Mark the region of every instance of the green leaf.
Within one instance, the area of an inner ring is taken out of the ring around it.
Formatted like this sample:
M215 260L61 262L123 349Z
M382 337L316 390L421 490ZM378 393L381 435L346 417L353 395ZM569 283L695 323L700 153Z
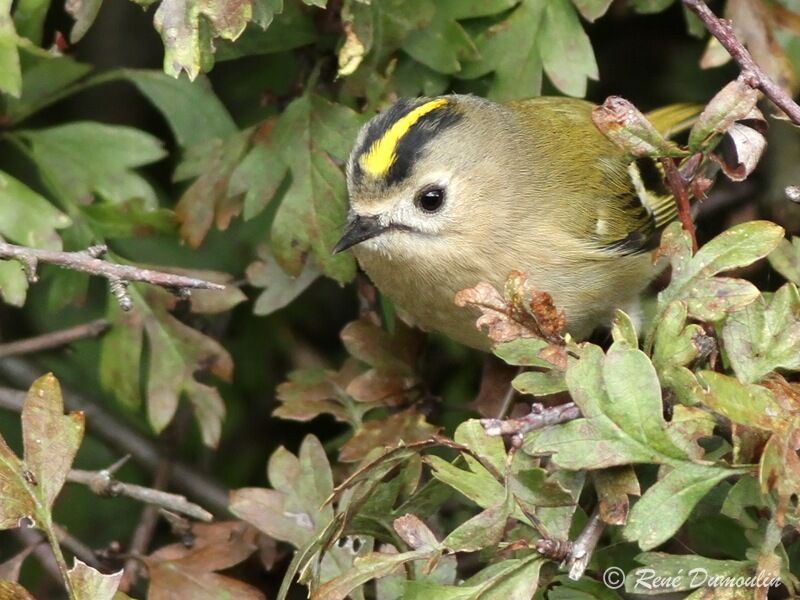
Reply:
M536 432L527 437L524 448L530 454L552 453L553 462L566 469L595 469L626 464L651 462L672 464L686 459L685 453L676 446L667 432L662 413L661 389L654 367L644 353L620 343L614 343L605 358L598 347L589 345L583 349L584 353L580 360L571 360L566 377L571 396L581 410L583 418Z
M161 34L165 49L164 64L164 72L176 78L185 70L190 80L194 80L201 71L207 71L213 63L213 40L217 37L229 40L235 40L241 35L252 15L252 5L250 0L211 0L207 2L196 0L162 0L154 16L155 29Z
M570 0L551 0L547 2L538 38L539 50L543 63L543 67L549 78L558 89L566 94L579 97L585 96L588 79L597 80L599 76L598 69L590 41L582 26Z
M482 459L490 463L499 474L506 471L506 452L504 444L500 437L488 435L478 419L470 419L460 424L454 434L454 441L465 446ZM465 458L471 469L475 470L480 466L474 457L464 454Z
M547 371L538 371L524 372L514 378L512 382L513 387L521 393L540 396L558 393L567 390L567 385L563 372L554 369Z
M638 348L638 336L636 326L630 316L620 310L616 310L615 317L612 326L612 335L614 342L624 342L632 348Z
M674 0L633 0L632 5L637 12L644 14L648 14L660 12L664 10L673 4Z
M733 377L712 371L702 371L697 374L699 379L709 390L703 398L703 402L715 411L737 423L770 431L777 429L784 412L776 401L771 391L764 387L757 385L744 383Z
M113 204L97 203L87 206L80 206L81 212L98 236L108 239L142 238L158 234L172 234L177 232L177 225L174 213L167 209L156 209L148 208L143 198L135 198L120 204Z
M572 0L572 2L584 18L591 22L594 21L606 13L612 2L612 0Z
M0 235L11 241L25 246L57 250L61 249L61 240L56 230L68 227L71 223L70 219L52 206L47 200L18 180L5 173L0 171L0 220Z
M118 587L123 574L122 570L109 574L102 573L74 557L74 567L68 571L69 579L77 600L115 600Z
M20 131L18 135L30 144L32 157L39 168L45 170L61 191L75 204L85 204L95 192L103 199L113 203L120 203L135 198L143 199L148 207L154 208L157 203L155 191L145 178L134 172L135 168L160 160L166 154L159 140L142 131L127 127L106 125L93 122L73 122L68 124L45 129Z
M424 461L431 466L433 477L447 484L484 509L499 505L503 501L505 494L504 486L499 482L484 468L476 463L472 463L470 470L466 470L459 468L439 457L431 455L425 457Z
M620 600L620 596L610 589L604 584L598 581L585 577L577 581L573 581L564 575L554 578L556 585L548 589L547 600Z
M506 363L517 366L528 366L544 368L549 370L553 368L553 363L545 359L540 357L541 353L550 347L550 343L541 338L519 338L508 342L501 343L494 347L493 352Z
M249 25L240 37L233 42L222 39L217 42L218 48L215 56L218 61L230 60L248 56L267 54L286 51L314 43L318 36L310 11L303 10L299 2L286 2L281 13L274 8L281 0L253 0L253 24ZM267 32L262 31L267 27L267 21L269 28Z
M159 110L166 120L178 144L184 148L206 142L214 138L226 138L236 133L237 128L227 109L213 92L207 80L203 79L192 83L184 78L174 78L156 71L124 69L120 72L120 76L134 85Z
M17 0L14 11L14 25L19 36L26 38L37 45L41 45L45 19L50 6L50 0Z
M755 107L758 100L758 91L740 79L736 79L724 87L707 105L691 129L688 142L689 149L693 152L699 151L705 142L725 132L737 121L747 118Z
M499 505L489 507L460 525L455 529L442 541L441 546L452 552L472 552L495 546L501 541L505 532L508 520L511 514L512 503L511 496L507 496Z
M649 488L632 509L627 524L623 530L624 537L631 541L636 541L643 550L652 549L670 539L686 520L694 507L717 483L732 475L737 474L736 470L704 465L685 463L673 469L655 484Z
M727 313L745 307L759 296L758 289L747 281L729 278L713 278L718 273L749 265L772 252L783 237L784 229L767 221L753 221L740 224L724 232L706 244L692 257L688 234L676 223L667 228L662 238L662 252L670 256L673 270L670 285L658 295L658 299L661 310L675 300L686 300L689 315L700 320L718 321Z
M783 369L796 370L800 368L800 296L794 284L786 283L768 301L763 297L741 310L731 314L723 325L722 334L728 358L739 380L745 383L756 383L769 373L779 368Z
M460 60L473 60L478 58L477 48L463 27L458 23L457 19L472 17L475 12L468 10L475 7L462 6L457 0L443 0L435 4L436 12L430 25L412 32L404 42L403 49L418 62L442 73L449 74L458 72L461 67Z
M94 22L100 9L103 0L73 0L65 4L65 9L75 21L70 33L70 42L74 44L81 40Z
M17 36L11 16L11 0L0 0L0 92L4 92L18 98L22 89L22 77L19 56L17 48Z
M539 39L543 25L546 4L537 0L523 0L506 19L480 32L474 39L481 59L465 63L458 76L468 80L494 72L494 78L487 95L493 100L504 101L529 98L540 94L543 68Z
M778 246L768 257L771 266L789 281L800 286L800 237L793 237L791 242L785 239L781 240Z
M286 166L279 149L271 138L257 133L252 147L231 174L228 192L230 196L244 194L243 209L243 219L248 220L260 214L273 199L286 178ZM269 132L274 125L274 121L267 121L260 126L259 130L263 132Z
M309 253L322 273L340 282L347 282L355 275L355 265L352 257L345 253L333 256L331 250L340 236L346 214L346 188L343 173L334 161L345 161L362 119L358 115L344 106L332 104L318 96L304 96L295 100L286 108L274 130L276 144L282 148L282 157L292 177L291 183L281 202L272 226L270 242L277 261L289 275L300 276Z
M51 55L44 57L36 55L26 57L26 66L22 76L22 93L19 99L9 97L5 99L5 118L11 123L16 123L31 115L61 98L64 90L81 79L92 70L91 66L77 62L68 57ZM49 3L45 3L45 8Z

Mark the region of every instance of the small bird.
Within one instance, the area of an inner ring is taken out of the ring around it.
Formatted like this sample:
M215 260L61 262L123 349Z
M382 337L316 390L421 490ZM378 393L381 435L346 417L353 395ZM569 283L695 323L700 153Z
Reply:
M654 159L631 157L604 136L592 123L592 103L571 98L545 97L501 104L470 95L450 95L433 98L402 99L371 120L361 129L347 165L350 219L334 252L352 249L361 267L408 321L424 329L438 331L466 345L488 351L489 339L475 327L476 313L454 305L455 293L485 281L501 290L510 271L524 271L534 288L551 294L558 308L565 311L568 331L578 340L588 337L595 328L608 324L616 307L636 313L639 295L657 273L649 253L658 245L659 231L676 216L676 207ZM666 130L688 118L685 104L652 113L649 118L659 130Z

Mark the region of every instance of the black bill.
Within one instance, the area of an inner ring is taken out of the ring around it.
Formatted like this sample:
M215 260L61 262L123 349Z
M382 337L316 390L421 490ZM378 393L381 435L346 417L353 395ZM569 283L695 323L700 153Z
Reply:
M385 231L386 227L382 226L379 222L377 216L363 216L357 215L346 226L345 231L341 238L333 249L333 254L337 254L378 235Z

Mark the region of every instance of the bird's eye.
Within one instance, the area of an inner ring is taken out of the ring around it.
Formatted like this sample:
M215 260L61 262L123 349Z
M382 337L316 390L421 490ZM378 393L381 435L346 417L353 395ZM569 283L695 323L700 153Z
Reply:
M420 191L415 198L415 205L424 212L430 213L434 213L441 209L444 203L445 197L445 190L440 187L428 187Z

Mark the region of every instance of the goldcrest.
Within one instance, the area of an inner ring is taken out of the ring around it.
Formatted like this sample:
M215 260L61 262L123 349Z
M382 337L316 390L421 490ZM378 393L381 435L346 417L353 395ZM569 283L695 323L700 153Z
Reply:
M635 310L640 294L657 273L649 252L658 245L658 231L677 215L674 202L653 159L634 159L602 135L591 120L592 104L576 99L545 97L503 104L464 94L401 100L363 126L348 162L349 222L334 252L352 249L359 263L379 289L392 300L404 318L426 330L438 331L466 345L487 350L490 342L475 326L476 314L453 303L457 292L485 281L501 289L511 270L526 271L534 288L552 294L557 307L565 311L568 331L577 339L585 338L597 327L608 323L616 308ZM686 118L685 107L653 113L651 120L662 131Z

